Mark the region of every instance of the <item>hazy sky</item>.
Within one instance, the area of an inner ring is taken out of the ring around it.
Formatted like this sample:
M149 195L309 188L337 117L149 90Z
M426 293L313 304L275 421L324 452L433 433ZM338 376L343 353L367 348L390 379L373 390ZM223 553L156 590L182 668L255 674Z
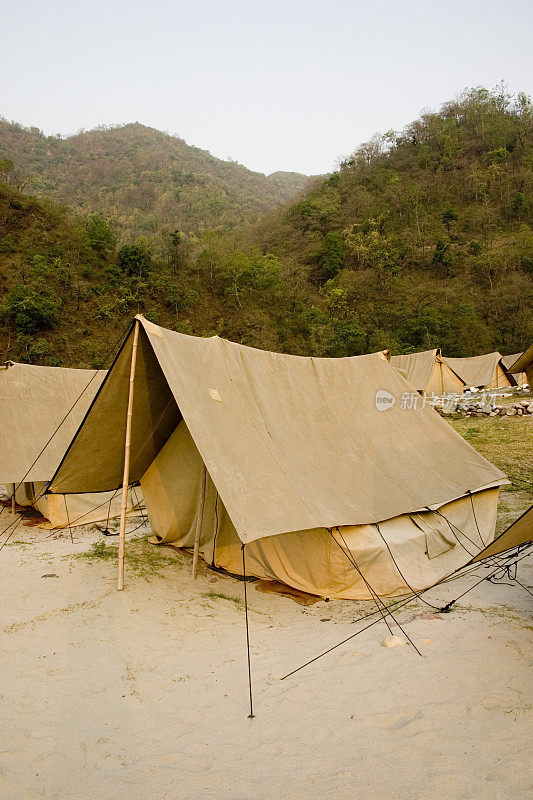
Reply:
M533 3L527 0L446 0L387 0L380 2L353 0L198 0L194 2L179 0L91 0L0 0L1 39L0 52L0 115L26 125L34 125L49 133L70 134L81 128L136 121L176 134L224 159L230 157L257 171L293 170L308 173L325 173L374 133L403 127L425 108L435 108L467 87L483 85L491 89L503 79L511 91L532 91L531 32L533 28Z

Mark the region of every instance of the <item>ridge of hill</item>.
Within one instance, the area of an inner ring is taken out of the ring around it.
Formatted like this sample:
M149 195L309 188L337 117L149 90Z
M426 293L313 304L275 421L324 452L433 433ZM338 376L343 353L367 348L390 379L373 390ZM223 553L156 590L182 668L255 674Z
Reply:
M14 162L25 180L25 187L31 194L65 203L74 209L101 213L126 234L149 235L165 227L189 232L217 228L222 230L254 221L260 216L277 208L300 193L308 181L307 176L289 172L276 172L268 176L249 170L237 162L218 159L206 151L189 145L180 138L137 123L113 127L101 127L68 137L46 136L36 128L27 128L0 118L0 157Z

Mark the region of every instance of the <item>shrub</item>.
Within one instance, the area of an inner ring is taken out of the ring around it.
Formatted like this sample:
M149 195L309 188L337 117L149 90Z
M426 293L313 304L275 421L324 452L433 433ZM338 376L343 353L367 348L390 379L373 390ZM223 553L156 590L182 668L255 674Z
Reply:
M51 298L46 290L38 285L15 284L6 295L3 304L3 314L14 322L19 333L24 334L31 334L41 330L54 327L58 322L57 305Z

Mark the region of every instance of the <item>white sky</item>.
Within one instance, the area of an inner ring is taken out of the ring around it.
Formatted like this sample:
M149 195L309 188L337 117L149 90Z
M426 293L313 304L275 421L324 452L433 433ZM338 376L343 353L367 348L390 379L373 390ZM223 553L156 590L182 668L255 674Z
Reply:
M511 91L531 91L533 74L531 54L533 4L527 0L388 0L373 3L366 0L150 0L0 0L1 43L0 48L0 115L26 125L34 125L49 133L71 134L81 128L135 121L171 132L223 159L231 157L257 171L293 170L310 174L327 172L374 133L403 127L425 108L435 108L467 87L483 85L491 89L503 79Z

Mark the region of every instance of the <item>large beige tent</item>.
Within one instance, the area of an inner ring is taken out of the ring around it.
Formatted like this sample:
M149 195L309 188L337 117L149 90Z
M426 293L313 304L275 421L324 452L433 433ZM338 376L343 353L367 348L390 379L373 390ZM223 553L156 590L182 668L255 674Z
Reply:
M462 358L443 357L444 362L458 375L463 379L467 388L474 387L481 389L489 389L506 388L517 384L512 375L508 375L503 364L501 355L498 351L484 355Z
M139 333L134 374L129 479L141 483L152 528L161 542L191 548L198 533L201 553L209 564L242 575L242 542L248 574L277 580L321 597L369 598L370 586L380 595L399 595L427 587L467 562L493 538L499 485L506 481L504 474L483 458L430 408L404 410L396 399L411 388L381 353L341 359L295 357L254 349L218 338L196 338L160 328L138 316ZM134 333L132 329L51 483L52 493L111 491L121 486ZM378 400L385 393L395 400L384 407Z
M509 370L512 374L517 373L525 372L528 384L530 388L533 387L533 344L531 344L528 349L515 360L515 362L510 365Z
M439 348L415 353L390 357L390 363L397 369L403 372L409 383L420 393L441 396L448 394L461 394L464 389L465 383L442 358Z
M105 371L48 367L9 362L0 371L0 425L2 432L2 445L0 449L0 484L6 484L9 492L15 490L15 498L20 505L34 505L56 528L69 524L94 522L120 514L120 497L114 493L81 494L65 497L45 493L45 483L51 479L67 447L85 415L105 375ZM134 504L134 499L130 498L130 509Z

